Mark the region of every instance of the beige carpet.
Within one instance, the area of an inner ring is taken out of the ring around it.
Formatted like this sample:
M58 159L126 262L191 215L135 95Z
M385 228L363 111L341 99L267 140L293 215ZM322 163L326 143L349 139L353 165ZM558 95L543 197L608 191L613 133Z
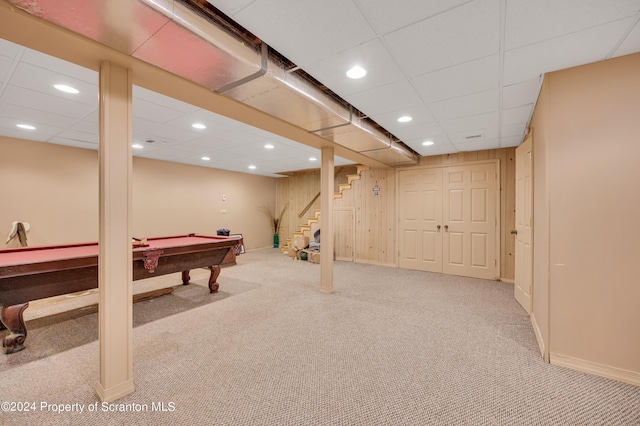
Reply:
M139 425L189 424L200 425L640 425L640 388L543 363L527 316L513 299L511 284L343 262L335 263L335 294L329 295L318 293L319 265L291 260L274 249L252 251L239 257L237 266L222 269L220 292L211 296L206 288L207 270L198 270L192 276L197 285L178 286L173 295L134 305L134 376L136 392L103 409L93 390L98 377L97 319L93 314L30 330L26 351L0 358L0 401L35 403L35 412L0 412L0 424ZM54 412L40 404L77 404L84 412ZM97 412L87 411L97 404Z

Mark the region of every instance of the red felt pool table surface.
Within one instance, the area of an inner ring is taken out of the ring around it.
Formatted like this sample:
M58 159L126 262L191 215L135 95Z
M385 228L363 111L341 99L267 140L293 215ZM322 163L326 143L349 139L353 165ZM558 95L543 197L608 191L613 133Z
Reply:
M11 249L0 249L0 267L6 267L12 265L20 265L28 263L32 263L74 258L97 256L99 248L97 242L87 243L30 247L23 247ZM163 248L191 246L197 244L207 244L232 240L237 240L237 237L214 236L208 236L193 234L189 235L151 238L147 240L148 247L133 248L133 252L142 251L151 247Z
M23 344L26 337L26 329L22 315L29 301L86 290L98 287L98 264L99 250L98 243L83 243L54 246L27 247L0 250L0 320L12 333L2 341L7 353L13 353L24 348ZM168 237L148 238L145 247L132 247L133 273L132 279L136 280L178 272L182 272L182 284L189 284L189 270L197 268L206 267L210 269L209 288L211 292L217 291L219 286L216 280L220 272L220 264L231 249L238 255L242 244L242 238L238 236L211 236L191 234Z

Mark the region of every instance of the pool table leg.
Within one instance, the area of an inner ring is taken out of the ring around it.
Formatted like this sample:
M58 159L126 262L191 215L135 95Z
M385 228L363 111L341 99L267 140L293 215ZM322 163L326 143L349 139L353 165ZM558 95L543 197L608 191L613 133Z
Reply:
M21 351L25 348L24 345L27 335L27 329L23 317L23 313L29 305L29 303L7 306L0 306L0 320L10 332L3 340L3 345L6 354L10 354Z
M212 265L214 266L209 266L210 271L211 269L211 274L210 276L208 285L211 293L217 292L219 287L219 285L216 281L218 276L219 276L221 269L219 265Z
M185 285L189 284L190 279L189 270L185 270L187 271L182 271L182 277L183 285Z

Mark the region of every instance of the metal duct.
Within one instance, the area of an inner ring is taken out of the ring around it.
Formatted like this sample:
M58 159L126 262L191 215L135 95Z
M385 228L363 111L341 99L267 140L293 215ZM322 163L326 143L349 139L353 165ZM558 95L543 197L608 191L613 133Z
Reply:
M393 141L369 122L357 116L347 107L307 80L288 70L278 61L269 56L266 46L256 48L216 23L176 0L41 0L10 0L12 4L34 15L87 37L126 54L154 65L242 102L371 158L391 166L418 163L418 156L402 144Z

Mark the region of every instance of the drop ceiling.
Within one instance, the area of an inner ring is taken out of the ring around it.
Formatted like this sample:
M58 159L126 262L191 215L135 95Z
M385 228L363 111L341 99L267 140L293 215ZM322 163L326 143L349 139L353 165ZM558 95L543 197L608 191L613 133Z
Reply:
M143 147L133 149L134 156L274 177L283 177L279 173L320 167L320 150L307 146L134 85L133 92L133 145ZM98 73L0 39L0 135L10 137L98 150ZM68 94L55 89L54 84L67 84L79 90L79 94ZM348 159L336 157L335 165L353 164ZM34 130L17 128L17 124L33 125ZM206 129L194 129L192 123L206 124ZM274 146L268 150L265 145Z
M640 51L640 0L394 0L208 0L213 5L392 134L410 148L424 156L516 146L522 143L545 73ZM318 150L135 86L134 91L134 142L144 147L133 155L275 177L281 172L318 167L308 159L319 156ZM87 148L97 149L97 73L0 39L0 135ZM73 96L56 91L52 86L62 80L78 86L80 94ZM355 64L368 70L364 79L350 80L344 73ZM27 135L15 126L17 121L31 121L37 129ZM196 120L208 126L200 131L190 126ZM397 117L411 115L412 121L399 124ZM336 165L352 163L346 158L336 158ZM263 147L269 142L275 147L269 151Z

